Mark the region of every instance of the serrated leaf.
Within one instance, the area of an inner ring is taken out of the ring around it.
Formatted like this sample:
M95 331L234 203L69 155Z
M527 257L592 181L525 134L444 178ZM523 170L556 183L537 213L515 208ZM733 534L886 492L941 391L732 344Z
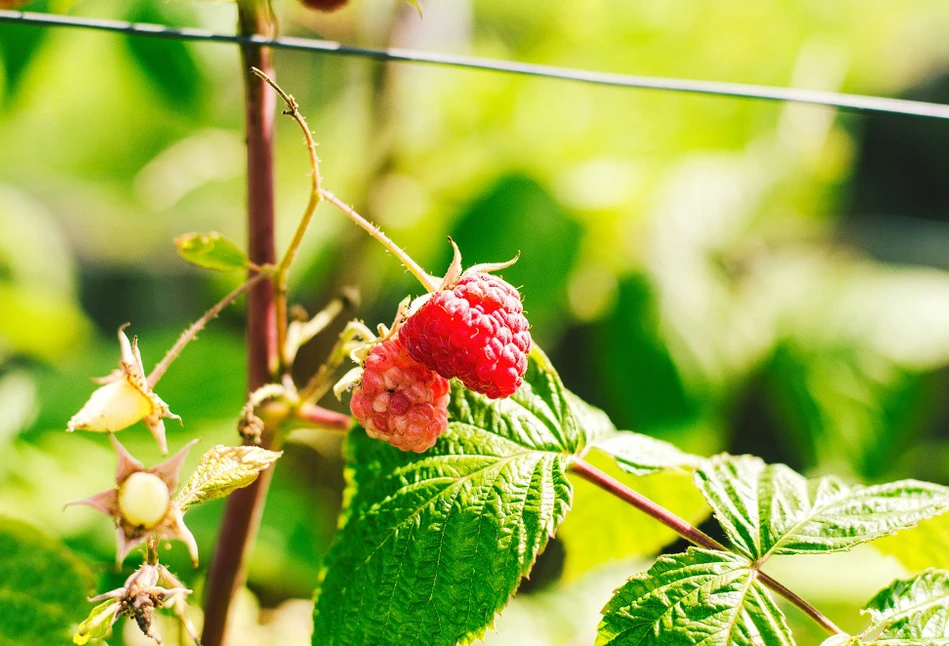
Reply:
M511 398L493 401L455 385L452 392L449 427L432 449L422 454L405 453L354 429L349 435L345 521L328 555L315 606L313 645L349 644L450 646L479 639L515 589L569 509L573 490L564 470L584 443L562 384L543 354L536 350L531 356L524 384Z
M572 408L579 427L582 431L587 444L594 444L599 438L608 436L616 433L616 428L606 413L600 409L586 402L572 392L567 391L567 397Z
M258 477L259 473L270 466L281 456L283 452L276 452L253 446L232 446L216 445L203 455L196 469L185 486L175 497L175 501L182 511L193 505L225 497L235 490L249 485Z
M597 440L594 446L612 456L623 470L636 475L645 475L669 469L696 469L704 463L703 458L685 453L670 443L645 435L629 431L620 431L605 436Z
M949 644L949 571L930 569L913 578L895 581L889 586L881 591L866 605L865 610L871 617L872 625L861 635L863 643L890 646L932 646Z
M96 606L89 614L86 619L81 622L73 638L73 642L79 646L83 646L92 640L106 637L111 630L115 613L117 601L113 599L109 599Z
M179 255L188 262L204 268L220 271L228 271L244 269L248 266L248 259L244 253L237 245L218 233L213 231L208 233L192 233L181 235L174 239L174 244Z
M894 557L911 572L919 572L931 567L949 570L949 514L943 514L939 516L921 521L916 527L898 534L881 538L873 543L873 547L883 553Z
M664 547L675 541L679 537L675 532L646 514L633 513L628 504L582 478L574 480L574 502L571 511L558 531L557 537L563 544L566 554L561 578L562 582L574 581L594 569L622 559L643 558L652 559ZM638 476L624 472L610 456L595 449L584 456L586 462L624 483L639 493L695 525L707 518L710 511L703 498L694 486L689 472L674 470Z
M949 506L949 489L935 484L910 480L871 486L848 486L834 476L808 480L784 465L768 465L757 457L721 455L712 459L695 473L695 480L723 528L740 552L752 560L764 559L774 554L791 554L849 550L856 545L912 527L920 521L944 512Z
M87 612L86 594L92 591L93 578L89 569L63 546L22 522L0 517L0 644L40 644L51 646L71 643L70 626Z
M598 630L597 646L665 646L701 644L705 646L781 646L794 644L783 615L768 592L757 579L747 560L735 554L691 548L687 552L662 557L645 573L634 576L620 589L603 610L603 617Z

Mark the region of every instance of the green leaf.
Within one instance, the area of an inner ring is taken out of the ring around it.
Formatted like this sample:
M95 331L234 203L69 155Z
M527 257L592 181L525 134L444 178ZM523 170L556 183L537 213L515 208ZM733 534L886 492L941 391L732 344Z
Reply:
M8 96L15 94L30 64L48 37L49 30L27 25L8 24L0 25L0 58L3 64L3 73L5 92ZM29 10L36 12L44 12L48 10L48 3L44 0L31 3Z
M181 40L144 38L131 35L125 37L125 43L136 64L161 96L163 101L177 109L193 109L201 98L202 82L201 71L189 45ZM131 22L151 23L173 26L183 21L172 13L171 8L165 4L146 0L140 0L133 4L127 18Z
M845 551L859 544L912 527L921 520L940 514L949 507L949 489L935 484L909 480L867 487L859 486L849 487L836 478L806 479L784 465L768 465L756 457L722 455L711 459L708 465L695 472L695 480L723 528L741 553L751 559L763 559L775 554Z
M883 537L873 543L873 547L885 554L895 557L904 566L912 572L919 572L931 567L949 570L949 514L943 514L939 516L921 521L916 527L892 536Z
M572 392L567 391L567 397L572 408L578 425L582 430L588 444L592 444L599 438L606 437L616 433L617 429L604 411L586 402Z
M597 646L665 646L701 644L705 646L781 646L794 644L784 617L745 559L735 554L691 548L687 552L662 557L645 573L634 576L620 589L603 610L603 617L598 630Z
M235 490L249 485L258 477L259 473L275 462L283 454L252 446L231 446L217 445L205 453L185 486L175 497L175 501L183 511L193 505L225 497Z
M930 646L949 644L949 572L930 569L911 579L897 580L877 594L867 605L865 609L871 616L872 625L863 635L876 635L876 638L863 643L891 646Z
M596 441L595 447L612 456L623 470L636 475L645 475L669 469L696 469L704 463L703 458L685 453L670 443L630 431L621 431L606 436Z
M622 559L643 558L652 559L664 547L675 541L679 537L674 531L645 514L633 512L627 503L580 477L574 480L574 501L570 513L558 531L557 536L564 546L566 554L561 577L562 582L574 581L594 569ZM690 472L674 470L638 476L624 472L610 456L595 449L584 456L585 461L695 525L707 518L710 512L704 500L693 484Z
M89 614L87 618L80 624L73 638L73 642L77 645L82 646L92 640L106 637L110 633L118 602L114 599L109 599L96 606Z
M70 626L87 612L86 595L92 591L93 578L89 568L70 553L66 548L24 523L0 516L0 644L40 644L54 646L71 643Z
M247 267L249 263L248 259L242 250L235 244L217 232L208 233L191 233L178 236L174 241L178 254L186 261L201 267L221 271L229 271L243 269Z
M483 635L567 513L573 491L564 471L583 443L565 388L540 350L531 354L524 385L509 399L492 400L453 385L449 427L433 448L422 454L405 453L356 429L349 435L345 521L328 555L315 606L313 645L351 644L453 646L459 642L469 643Z

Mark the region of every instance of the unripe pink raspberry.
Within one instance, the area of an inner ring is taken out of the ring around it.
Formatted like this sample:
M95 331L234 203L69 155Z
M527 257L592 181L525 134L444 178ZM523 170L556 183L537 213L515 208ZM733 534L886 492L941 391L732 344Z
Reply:
M466 387L494 399L510 396L520 387L527 367L527 358L531 345L529 324L523 313L520 295L516 289L499 277L478 271L469 271L461 276L457 283L436 293L405 321L398 334L413 358L446 378L458 377Z
M366 359L360 383L354 390L350 405L352 412L371 437L387 441L395 447L408 451L422 452L433 446L440 434L447 428L449 392L450 387L448 381L412 358L398 336L374 346Z

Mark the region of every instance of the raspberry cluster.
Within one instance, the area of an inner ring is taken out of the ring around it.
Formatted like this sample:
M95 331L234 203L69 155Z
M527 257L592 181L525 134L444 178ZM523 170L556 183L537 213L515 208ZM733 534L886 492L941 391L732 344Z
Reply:
M433 446L437 438L447 427L448 416L449 384L447 380L411 357L399 337L392 337L375 346L366 358L360 383L354 390L350 405L351 411L371 437L387 441L395 447L408 451L422 452Z
M528 322L524 315L520 295L514 287L500 278L483 272L472 271L466 273L451 287L436 293L406 320L398 333L412 358L446 378L457 378L468 388L494 399L508 397L520 387L526 370L531 341Z

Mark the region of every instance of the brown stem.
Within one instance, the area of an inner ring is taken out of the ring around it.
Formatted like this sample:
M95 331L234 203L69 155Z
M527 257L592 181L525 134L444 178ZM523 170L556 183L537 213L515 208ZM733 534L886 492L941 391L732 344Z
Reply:
M583 478L628 503L668 527L687 540L698 546L713 550L730 551L723 545L686 521L586 462L578 458L569 468ZM759 570L753 564L753 570L761 582L796 606L833 635L844 632L819 611L799 596L774 579Z
M273 265L276 259L274 232L274 165L273 134L275 102L272 90L249 70L254 66L273 77L271 51L267 48L245 43L241 48L241 67L245 88L245 120L247 150L249 259L258 266ZM204 646L220 646L224 643L226 626L232 599L245 580L246 558L256 536L273 469L267 469L249 486L236 491L229 497L206 587L203 639ZM250 291L248 301L248 390L252 392L268 382L277 363L276 324L273 281L261 281ZM258 0L238 0L238 29L243 36L259 34L269 38L274 35L267 2ZM275 429L265 426L260 445L270 449L278 449Z

